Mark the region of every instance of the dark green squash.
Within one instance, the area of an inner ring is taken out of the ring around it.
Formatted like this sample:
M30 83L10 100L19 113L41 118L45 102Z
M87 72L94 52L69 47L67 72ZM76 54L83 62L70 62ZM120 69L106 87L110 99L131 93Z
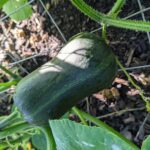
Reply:
M111 84L116 74L117 68L115 57L110 49L104 42L101 38L91 33L80 33L74 37L64 46L56 57L21 80L19 84L17 85L16 92L14 96L14 103L19 109L22 113L27 122L37 124L46 123L50 117L50 119L54 119L59 118L67 111L79 101L86 97L107 87Z

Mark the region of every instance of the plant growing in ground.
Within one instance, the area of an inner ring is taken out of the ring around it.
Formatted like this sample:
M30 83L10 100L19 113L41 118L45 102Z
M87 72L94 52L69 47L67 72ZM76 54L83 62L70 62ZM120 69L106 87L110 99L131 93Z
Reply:
M115 149L124 150L128 149L131 150L138 150L138 147L123 137L123 136L107 125L94 117L80 110L75 107L71 108L78 101L84 97L106 87L111 83L116 71L116 62L125 73L133 85L140 91L142 90L135 84L119 62L114 56L109 48L104 41L107 41L107 36L106 31L108 25L140 31L150 31L150 23L148 22L128 20L123 20L117 17L117 16L125 2L124 0L117 0L110 12L106 15L95 10L88 5L82 0L71 0L72 4L76 6L81 11L96 21L102 23L103 28L102 39L90 33L82 33L73 37L54 59L26 77L17 85L16 92L14 99L16 106L11 115L0 118L0 130L1 128L0 137L1 139L0 148L3 149L7 147L18 146L21 138L25 142L32 137L33 144L39 149L55 150L57 146L57 150L71 150L85 149L89 150L104 149L117 150ZM1 84L1 90L7 89L12 85L16 85L21 78L4 67L0 66L2 70L11 76L12 80L9 82ZM70 110L69 109L79 117L83 125L75 123L66 119L61 119L67 117L62 115L66 112ZM142 150L149 150L150 137L148 137L143 143ZM149 103L141 91L141 97L145 102L148 107ZM97 127L92 127L88 126L87 120L93 122ZM43 139L40 144L38 138ZM47 147L43 147L44 144Z

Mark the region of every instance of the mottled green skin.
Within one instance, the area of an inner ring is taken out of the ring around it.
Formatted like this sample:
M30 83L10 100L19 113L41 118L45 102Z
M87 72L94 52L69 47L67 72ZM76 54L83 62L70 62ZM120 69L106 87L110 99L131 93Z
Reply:
M50 119L54 119L59 118L67 111L79 101L86 97L107 87L111 84L116 74L117 68L115 58L112 52L108 46L104 42L101 38L91 33L81 33L71 39L61 50L57 57L52 60L30 74L21 80L16 89L16 92L14 96L14 103L19 109L22 113L26 121L30 123L39 124L46 123L50 117Z

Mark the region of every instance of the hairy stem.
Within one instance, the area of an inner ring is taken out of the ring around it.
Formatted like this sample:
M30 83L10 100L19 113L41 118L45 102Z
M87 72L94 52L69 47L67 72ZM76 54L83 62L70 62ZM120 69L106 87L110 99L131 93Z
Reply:
M115 4L114 5L110 11L109 10L108 16L112 16L116 17L121 10L121 9L125 3L125 0L116 0Z
M116 60L116 61L119 66L123 72L124 72L128 79L131 84L139 91L140 95L144 102L148 102L147 98L145 97L143 92L141 88L133 81L131 77L122 65L118 59L117 57Z
M112 8L107 15L112 17L115 18L116 18L119 13L121 10L121 9L125 3L125 0L116 0L116 2ZM107 33L106 35L107 31L107 25L103 23L102 26L102 37L108 45L109 41L107 37Z
M114 18L106 15L97 11L87 4L82 0L71 0L72 4L75 6L82 12L88 16L95 21L99 23L103 23L109 25L122 28L134 30L138 31L142 31L149 32L150 30L150 22L139 21L133 20L123 20L118 18Z
M106 24L102 24L102 37L107 44L109 43L109 41L107 37L107 33L106 35L107 31L107 27Z

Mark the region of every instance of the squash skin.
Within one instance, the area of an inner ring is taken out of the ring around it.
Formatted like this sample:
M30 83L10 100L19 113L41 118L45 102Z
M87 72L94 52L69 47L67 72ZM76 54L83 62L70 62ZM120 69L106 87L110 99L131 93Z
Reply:
M49 119L57 119L59 118L79 101L85 97L97 92L109 86L112 82L116 74L117 70L117 66L116 62L115 57L110 48L106 45L102 39L94 34L85 32L86 33L81 33L75 36L64 46L56 57L39 68L21 80L17 86L16 91L14 95L14 102L23 115L26 121L30 123L38 125L47 123Z

